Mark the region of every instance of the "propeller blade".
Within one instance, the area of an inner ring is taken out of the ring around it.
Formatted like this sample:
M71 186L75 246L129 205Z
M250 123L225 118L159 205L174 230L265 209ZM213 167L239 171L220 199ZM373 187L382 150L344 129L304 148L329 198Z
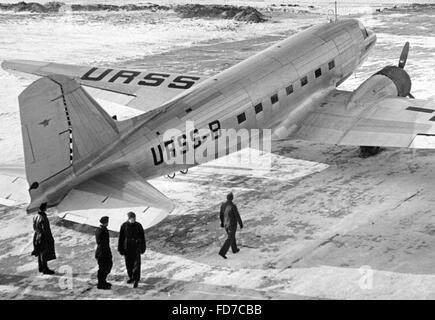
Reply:
M399 61L398 67L399 67L403 69L405 67L409 51L410 44L408 43L410 42L406 42L402 50Z

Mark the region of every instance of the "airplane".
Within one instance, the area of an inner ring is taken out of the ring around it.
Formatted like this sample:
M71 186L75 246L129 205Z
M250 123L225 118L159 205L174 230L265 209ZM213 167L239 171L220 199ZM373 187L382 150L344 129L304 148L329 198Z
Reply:
M3 68L41 76L19 95L26 177L31 201L26 211L33 212L44 202L66 213L64 218L74 220L74 209L81 212L76 220L88 224L97 224L97 212L114 208L136 207L141 209L141 218L146 228L155 225L176 208L172 201L151 185L147 180L187 169L199 163L168 163L162 160L164 155L180 152L183 142L174 147L174 140L165 140L163 133L173 128L179 129L182 134L178 137L195 136L194 152L197 143L219 139L219 131L227 129L269 129L273 140L304 140L330 144L358 146L373 154L381 147L435 148L435 102L414 99L411 93L411 79L404 69L409 51L409 42L404 45L398 64L385 67L368 78L355 91L345 91L337 89L366 59L376 43L376 35L356 19L344 19L312 26L211 77L151 71L83 66L23 60L7 60L2 63ZM90 87L99 90L97 97L110 99L141 111L140 115L121 121L114 120L87 91ZM197 128L209 128L212 133L209 137L198 136ZM1 170L4 175L11 172L10 184L16 183L16 171ZM185 126L186 121L193 121L196 127L188 133Z

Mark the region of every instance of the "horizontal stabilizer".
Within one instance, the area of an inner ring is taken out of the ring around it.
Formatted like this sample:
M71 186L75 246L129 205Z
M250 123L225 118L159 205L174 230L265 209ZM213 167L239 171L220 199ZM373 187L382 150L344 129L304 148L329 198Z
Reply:
M0 168L0 175L4 175L13 177L26 178L25 168L24 166L6 165L1 165Z
M28 191L29 186L26 180L24 167L6 166L2 166L0 169L0 204L8 206L11 206L19 204L30 203L30 197Z
M57 207L60 216L65 219L79 223L95 226L99 226L99 220L102 216L106 215L112 218L108 228L117 232L122 222L126 221L128 212L132 211L136 213L138 222L139 220L145 229L153 226L165 218L174 208L173 202L134 172L127 168L118 168L102 174L90 179L72 189Z
M6 70L12 70L41 76L60 75L66 76L75 79L80 85L100 90L93 90L92 95L96 98L102 99L127 106L145 112L150 111L175 97L184 91L201 82L207 78L204 76L170 73L166 70L162 71L150 71L135 69L108 68L54 63L28 60L4 60L1 67Z

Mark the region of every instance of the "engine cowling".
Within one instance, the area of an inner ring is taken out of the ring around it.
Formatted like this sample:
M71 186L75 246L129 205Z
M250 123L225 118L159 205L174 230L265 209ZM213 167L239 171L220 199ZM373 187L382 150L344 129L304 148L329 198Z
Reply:
M378 100L388 96L408 97L413 98L412 94L410 93L411 87L411 80L407 72L404 70L408 56L409 48L410 47L409 42L406 42L402 50L399 61L398 66L389 66L385 67L373 75L365 81L354 91L348 104L348 108L365 108L377 102ZM360 156L365 158L366 157L375 155L381 151L380 147L370 145L372 146L360 146Z
M354 92L351 97L349 104L350 107L366 106L371 104L377 100L387 96L394 96L405 97L410 95L411 85L411 79L407 72L402 68L395 66L386 66L363 82Z

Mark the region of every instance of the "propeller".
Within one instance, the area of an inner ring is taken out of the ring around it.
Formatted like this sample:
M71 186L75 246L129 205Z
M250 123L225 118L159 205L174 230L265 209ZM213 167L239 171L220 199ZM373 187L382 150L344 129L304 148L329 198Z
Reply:
M404 69L408 57L409 49L410 45L409 42L406 42L402 50L399 61L398 67Z
M402 69L404 69L404 68L406 64L409 52L410 44L409 42L406 42L402 49L402 51L399 60L398 67ZM415 99L415 97L410 93L409 92L407 96L410 98Z

